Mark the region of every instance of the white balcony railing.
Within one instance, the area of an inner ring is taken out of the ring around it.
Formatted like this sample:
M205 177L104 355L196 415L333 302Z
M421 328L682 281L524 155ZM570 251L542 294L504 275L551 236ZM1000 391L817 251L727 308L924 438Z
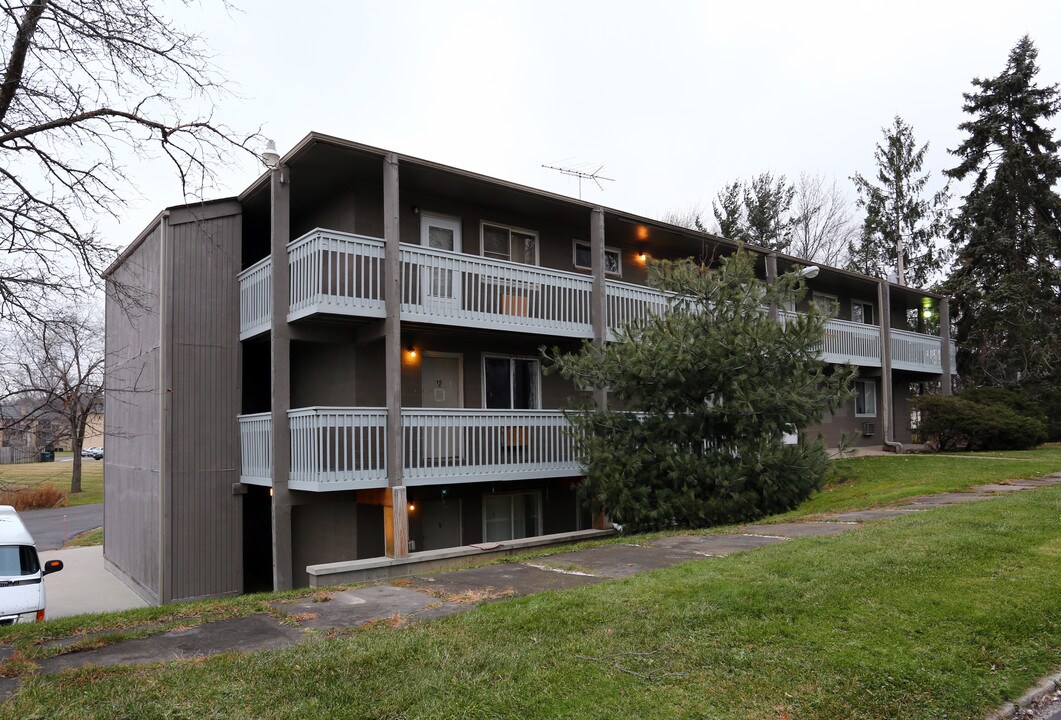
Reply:
M443 482L500 481L575 476L583 472L575 456L574 443L566 431L568 424L561 410L402 409L404 484L421 485ZM387 486L386 409L378 408L311 407L289 411L291 452L289 488L297 490L320 491L378 488ZM242 463L241 482L271 486L271 464L269 460L270 414L240 416Z
M383 287L384 242L379 239L327 230L316 229L287 245L290 268L290 302L288 319L292 320L318 313L373 317L383 317L385 313Z
M402 294L401 303L401 318L430 323L472 325L476 327L575 337L592 337L592 328L590 316L592 279L579 274L405 244L400 249Z
M934 336L899 330L892 330L891 337L892 369L934 373L942 373L941 338Z
M464 482L560 477L580 475L582 471L575 455L574 443L567 431L569 425L561 410L403 409L403 477L406 485L431 484L448 480Z
M288 411L291 440L291 460L289 485L290 489L315 491L377 488L387 486L387 460L385 436L386 422L386 408L312 407Z
M401 248L401 315L403 320L574 337L592 337L591 311L592 279L584 275L402 243ZM290 265L289 321L319 313L371 317L384 317L384 242L379 239L316 228L287 246ZM880 327L833 319L827 322L822 358L829 362L881 367ZM240 339L245 339L269 330L271 317L272 268L268 257L240 273ZM609 280L605 283L608 335L626 323L665 312L669 295L649 287ZM941 373L939 337L892 330L893 368Z
M240 482L247 484L272 486L271 419L271 413L266 413L239 416L241 459Z
M609 280L606 284L607 323L609 334L632 321L643 321L652 316L664 313L668 308L668 294L650 287Z
M244 340L269 330L271 324L272 294L272 278L271 257L266 257L238 274L240 298L240 340Z
M832 363L850 363L855 365L881 367L881 327L829 318L826 324L823 348L823 359Z

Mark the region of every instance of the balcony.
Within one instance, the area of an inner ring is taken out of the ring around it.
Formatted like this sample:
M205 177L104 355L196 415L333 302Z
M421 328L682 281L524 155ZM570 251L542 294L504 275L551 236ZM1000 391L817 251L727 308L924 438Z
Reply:
M403 409L402 458L404 485L411 486L455 482L499 481L576 476L583 472L575 457L573 441L565 431L568 424L561 410ZM381 408L350 408L314 407L289 411L291 452L289 487L294 490L328 491L387 487L386 410ZM241 482L271 486L271 464L269 460L270 416L265 414L239 416L242 455Z
M587 275L445 251L404 243L400 245L401 319L406 321L578 338L593 338L591 312L593 280ZM334 315L370 318L384 317L384 243L381 239L316 229L288 245L290 271L288 321L316 315ZM877 326L832 319L827 322L822 358L829 362L881 367L881 335ZM244 340L270 330L272 281L270 258L266 258L240 273L240 340ZM669 295L645 286L609 280L604 284L609 339L624 324L666 311ZM939 337L895 330L890 337L894 369L940 374L942 370Z

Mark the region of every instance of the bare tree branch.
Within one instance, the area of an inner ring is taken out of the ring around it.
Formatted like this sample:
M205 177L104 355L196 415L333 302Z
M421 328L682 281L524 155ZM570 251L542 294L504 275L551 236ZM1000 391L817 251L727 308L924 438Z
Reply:
M95 224L100 215L118 216L134 188L122 161L165 157L174 166L186 200L201 197L216 184L215 169L230 163L234 152L249 151L258 134L239 135L214 119L218 101L231 93L198 35L178 27L157 8L156 0L0 0L0 50L3 54L3 80L0 89L0 319L22 318L52 293L73 297L80 291L96 287L99 274L116 255L116 248L96 235Z

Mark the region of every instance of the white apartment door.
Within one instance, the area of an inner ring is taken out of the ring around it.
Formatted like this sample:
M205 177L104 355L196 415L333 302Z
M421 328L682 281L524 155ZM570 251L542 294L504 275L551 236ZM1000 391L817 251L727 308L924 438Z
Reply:
M462 357L457 354L432 354L424 353L421 365L422 389L422 407L435 409L463 407L461 374L462 368ZM439 422L429 424L425 427L421 445L425 462L430 466L445 466L459 461L464 441L464 431L459 421L451 422L441 417Z
M448 259L431 257L428 268L421 268L422 298L423 303L435 308L459 309L460 297L461 276L455 262L449 263ZM462 252L461 222L459 218L451 218L421 213L421 244L430 248L450 252L456 254Z
M422 379L422 406L426 408L459 408L463 406L461 388L461 371L462 359L460 355L425 353L422 359L421 371Z

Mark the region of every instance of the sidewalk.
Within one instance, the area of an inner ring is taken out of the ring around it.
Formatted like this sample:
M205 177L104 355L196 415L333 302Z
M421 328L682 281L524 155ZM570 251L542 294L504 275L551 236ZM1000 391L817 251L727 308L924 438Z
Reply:
M261 614L202 624L88 650L57 655L40 661L37 670L41 675L92 664L99 666L135 664L206 656L229 651L247 652L285 647L301 642L306 636L303 630L347 628L382 621L394 627L473 609L478 603L602 582L673 565L747 551L800 538L833 535L854 531L863 523L954 504L977 501L1008 493L1061 483L1061 472L1044 478L973 487L970 492L941 494L912 498L894 507L841 513L811 522L757 523L744 525L738 534L695 534L667 536L643 545L619 543L561 553L521 563L505 563L403 579L345 590L322 590L304 598L273 604L278 615L285 618L284 625L271 615ZM17 689L18 677L0 679L0 698L6 698ZM47 640L48 646L65 646L84 637ZM0 661L9 648L0 646Z

